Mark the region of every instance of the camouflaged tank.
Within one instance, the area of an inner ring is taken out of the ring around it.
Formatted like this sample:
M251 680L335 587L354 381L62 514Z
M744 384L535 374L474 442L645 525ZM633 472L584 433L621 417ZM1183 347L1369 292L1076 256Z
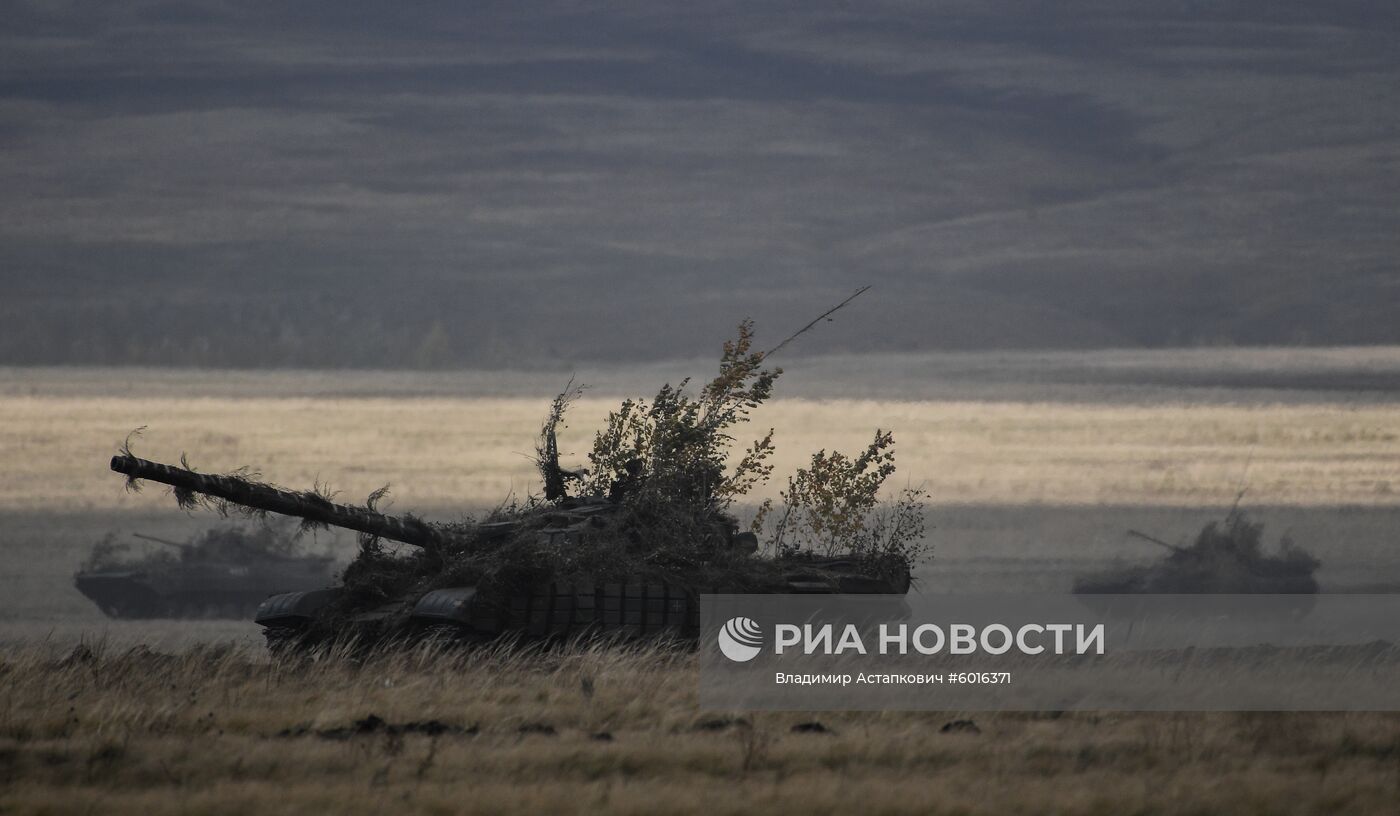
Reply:
M1319 591L1314 575L1321 562L1284 537L1275 553L1265 552L1262 543L1263 524L1249 521L1236 507L1222 522L1211 522L1204 526L1191 546L1174 545L1136 531L1129 534L1164 548L1168 552L1156 563L1113 569L1081 577L1075 581L1074 592L1083 595L1110 594L1210 594L1227 595L1264 594L1309 595Z
M911 586L908 565L897 559L876 563L851 557L767 559L753 555L758 543L753 533L739 532L734 519L718 513L703 534L717 561L740 566L726 573L698 563L690 570L671 570L665 579L652 574L622 575L603 580L561 578L549 564L520 571L521 580L489 585L455 577L449 555L469 542L478 549L509 541L527 544L514 550L499 548L508 562L512 552L557 553L562 561L575 551L601 546L622 535L616 524L623 506L617 497L559 498L501 522L440 524L333 502L317 494L289 491L234 476L207 475L122 454L112 459L111 468L132 480L143 479L170 485L178 496L202 495L239 507L297 517L307 523L354 530L362 534L362 556L347 569L341 586L275 595L260 604L253 618L263 627L270 648L317 643L353 635L375 640L429 636L481 643L499 638L558 639L590 634L614 637L694 640L699 632L699 595L706 593L845 593L880 594L903 598ZM376 563L399 563L403 557L367 556L381 539L410 545L421 568L413 580L364 582L362 574Z
M132 536L161 546L160 550L133 557L128 546L112 535L99 542L74 578L76 588L110 618L247 618L269 595L322 587L333 581L333 559L329 556L299 553L285 531L266 527L223 526L214 528L185 543L137 534Z

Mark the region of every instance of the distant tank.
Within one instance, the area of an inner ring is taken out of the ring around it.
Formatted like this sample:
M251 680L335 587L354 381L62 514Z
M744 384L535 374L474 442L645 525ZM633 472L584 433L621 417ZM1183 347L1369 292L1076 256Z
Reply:
M1262 544L1263 524L1249 521L1243 512L1235 507L1222 522L1211 522L1204 526L1191 546L1174 545L1137 531L1129 531L1130 535L1169 550L1157 563L1109 570L1076 579L1073 592L1079 594L1312 594L1319 590L1314 575L1321 562L1284 536L1276 553L1265 553Z
M112 534L99 543L74 577L76 588L110 618L248 618L269 595L328 586L334 579L332 557L298 552L294 537L281 527L252 525L215 527L184 543L136 533L132 536L162 548L133 558L128 545Z
M475 643L499 638L554 639L592 633L613 637L656 637L693 640L699 633L699 595L703 593L855 593L888 595L897 607L910 587L909 564L901 558L809 557L764 558L755 554L757 538L723 513L668 517L655 527L637 526L638 513L626 502L637 484L620 484L610 497L567 497L556 487L548 490L549 499L494 522L441 524L376 512L373 508L335 504L319 494L289 491L236 476L207 475L122 454L110 462L114 472L171 486L183 503L197 496L236 506L297 517L308 523L355 530L362 534L361 554L345 571L341 587L276 595L263 602L255 614L272 649L353 637L374 642L428 636ZM648 537L658 530L680 528L683 540L666 563L651 557L661 550ZM412 545L408 555L395 555L381 548L380 539Z

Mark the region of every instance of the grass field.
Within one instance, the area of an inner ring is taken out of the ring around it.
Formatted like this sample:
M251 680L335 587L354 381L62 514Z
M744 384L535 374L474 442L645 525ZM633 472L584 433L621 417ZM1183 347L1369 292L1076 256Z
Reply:
M93 541L109 530L182 537L213 523L208 514L182 515L158 488L128 494L106 461L130 430L146 425L137 453L214 472L249 464L288 487L328 484L352 501L390 481L397 509L446 518L533 490L532 443L557 378L552 375L189 372L8 369L0 393L0 812L465 812L538 811L1082 813L1392 813L1400 799L1400 717L1356 714L719 714L697 710L694 660L687 655L587 650L527 656L399 654L366 662L269 663L248 621L108 621L72 589L70 575ZM1230 504L1243 484L1251 513L1320 556L1325 589L1400 583L1400 401L1393 399L1400 353L1373 351L1301 355L1225 353L892 357L867 362L874 386L861 388L861 366L836 360L831 380L765 407L753 429L777 428L780 475L818 448L856 449L878 427L895 429L902 480L927 486L936 558L919 572L923 591L1063 591L1075 574L1113 560L1154 558L1156 551L1122 537L1129 526L1181 541ZM595 424L640 374L613 375L578 405L561 446L580 463ZM349 540L319 537L314 545L348 555ZM975 719L979 733L940 731L956 719ZM827 733L791 730L815 718ZM81 644L96 656L64 661Z
M850 713L725 715L697 711L693 658L686 654L585 649L530 655L489 652L457 656L422 651L383 656L356 665L341 659L274 664L228 648L199 648L175 656L102 649L92 655L31 650L8 654L0 665L5 687L0 734L0 810L19 813L378 813L411 810L439 813L854 813L1387 813L1400 797L1400 718L1391 715ZM976 725L943 731L948 722L969 719Z

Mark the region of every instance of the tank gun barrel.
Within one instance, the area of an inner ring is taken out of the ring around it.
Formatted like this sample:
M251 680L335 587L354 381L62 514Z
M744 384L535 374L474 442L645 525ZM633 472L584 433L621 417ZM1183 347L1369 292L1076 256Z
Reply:
M213 497L245 507L303 519L315 523L348 529L421 547L433 546L440 539L437 531L421 521L381 513L365 508L335 503L314 494L289 491L232 476L201 474L185 468L154 462L125 454L112 457L111 470L134 479L143 479L168 485L174 488Z
M1153 543L1177 553L1185 552L1185 548L1180 547L1133 529L1130 529L1126 532L1131 536Z
M188 545L181 543L132 531L131 535L136 538L147 541L181 549L183 549Z

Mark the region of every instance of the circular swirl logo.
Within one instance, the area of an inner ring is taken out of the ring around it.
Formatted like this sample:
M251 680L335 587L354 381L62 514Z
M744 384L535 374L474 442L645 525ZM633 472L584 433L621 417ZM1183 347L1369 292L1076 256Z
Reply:
M747 662L759 654L763 641L761 627L753 620L746 617L736 617L729 620L721 629L718 635L718 642L721 652L729 659L736 662Z

